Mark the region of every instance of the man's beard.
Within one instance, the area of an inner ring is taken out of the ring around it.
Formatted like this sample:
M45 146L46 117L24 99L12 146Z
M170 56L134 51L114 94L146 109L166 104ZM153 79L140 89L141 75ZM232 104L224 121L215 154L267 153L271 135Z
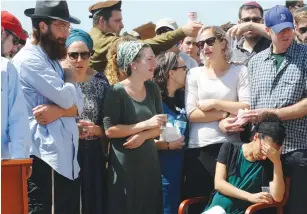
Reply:
M249 40L250 41L255 41L259 40L260 36L261 35L244 35L245 39Z
M51 60L61 60L65 58L67 54L67 50L65 46L65 43L66 39L62 38L57 38L57 39L54 37L49 28L49 32L47 34L43 35L41 35L40 40L40 44L41 46L45 51ZM60 43L61 41L62 43L62 44Z

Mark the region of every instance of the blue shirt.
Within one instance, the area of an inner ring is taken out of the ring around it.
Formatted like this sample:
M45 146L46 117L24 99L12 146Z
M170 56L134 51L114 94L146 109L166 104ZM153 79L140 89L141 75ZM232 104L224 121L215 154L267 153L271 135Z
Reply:
M46 53L40 46L31 44L31 40L27 40L25 47L19 51L13 59L13 62L19 74L22 87L25 97L28 110L28 116L32 138L32 145L30 150L30 154L34 155L47 163L60 174L72 180L77 177L80 169L77 160L77 154L79 135L75 117L61 117L47 125L40 125L34 118L32 110L36 106L44 104L55 104L64 109L68 109L76 105L78 109L78 114L81 115L83 106L83 101L82 92L79 86L69 83L64 83L64 72L58 61L51 60Z
M24 97L23 93L21 89L20 82L16 69L8 59L1 57L1 158L4 159L29 158L29 154L30 140L31 140L29 126L27 116L27 111Z

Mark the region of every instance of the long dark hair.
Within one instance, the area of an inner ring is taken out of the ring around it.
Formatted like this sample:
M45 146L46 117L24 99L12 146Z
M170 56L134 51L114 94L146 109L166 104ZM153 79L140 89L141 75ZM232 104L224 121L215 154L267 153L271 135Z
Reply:
M154 82L157 83L160 89L162 98L166 98L168 95L167 84L169 77L169 71L176 68L178 65L178 61L179 55L175 53L171 52L166 52L161 54L156 57L157 66L154 73Z

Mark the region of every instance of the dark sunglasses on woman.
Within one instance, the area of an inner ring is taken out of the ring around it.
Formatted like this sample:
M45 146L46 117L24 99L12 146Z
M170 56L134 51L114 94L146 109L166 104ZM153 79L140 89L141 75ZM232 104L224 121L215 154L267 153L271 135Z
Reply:
M70 59L73 60L77 60L79 57L80 55L82 59L85 60L89 59L92 55L94 53L88 52L69 52L67 53Z
M208 38L208 39L197 42L196 45L200 50L204 48L204 44L207 44L208 46L212 46L214 45L217 38L215 37L212 37Z

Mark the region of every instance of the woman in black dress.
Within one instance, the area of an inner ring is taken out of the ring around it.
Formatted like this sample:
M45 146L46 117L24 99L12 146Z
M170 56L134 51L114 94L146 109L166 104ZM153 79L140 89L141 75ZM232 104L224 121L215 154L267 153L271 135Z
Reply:
M89 34L79 29L73 29L70 34L66 42L66 44L68 55L64 63L66 63L73 67L75 72L86 73L83 83L80 84L84 98L84 109L79 121L80 138L79 143L78 157L80 168L81 187L82 209L82 213L87 214L101 214L105 213L105 202L106 188L105 183L106 179L106 160L104 152L103 138L106 136L102 125L103 121L103 104L106 92L110 85L102 72L96 72L89 68L89 63L91 54L93 51L93 42Z

